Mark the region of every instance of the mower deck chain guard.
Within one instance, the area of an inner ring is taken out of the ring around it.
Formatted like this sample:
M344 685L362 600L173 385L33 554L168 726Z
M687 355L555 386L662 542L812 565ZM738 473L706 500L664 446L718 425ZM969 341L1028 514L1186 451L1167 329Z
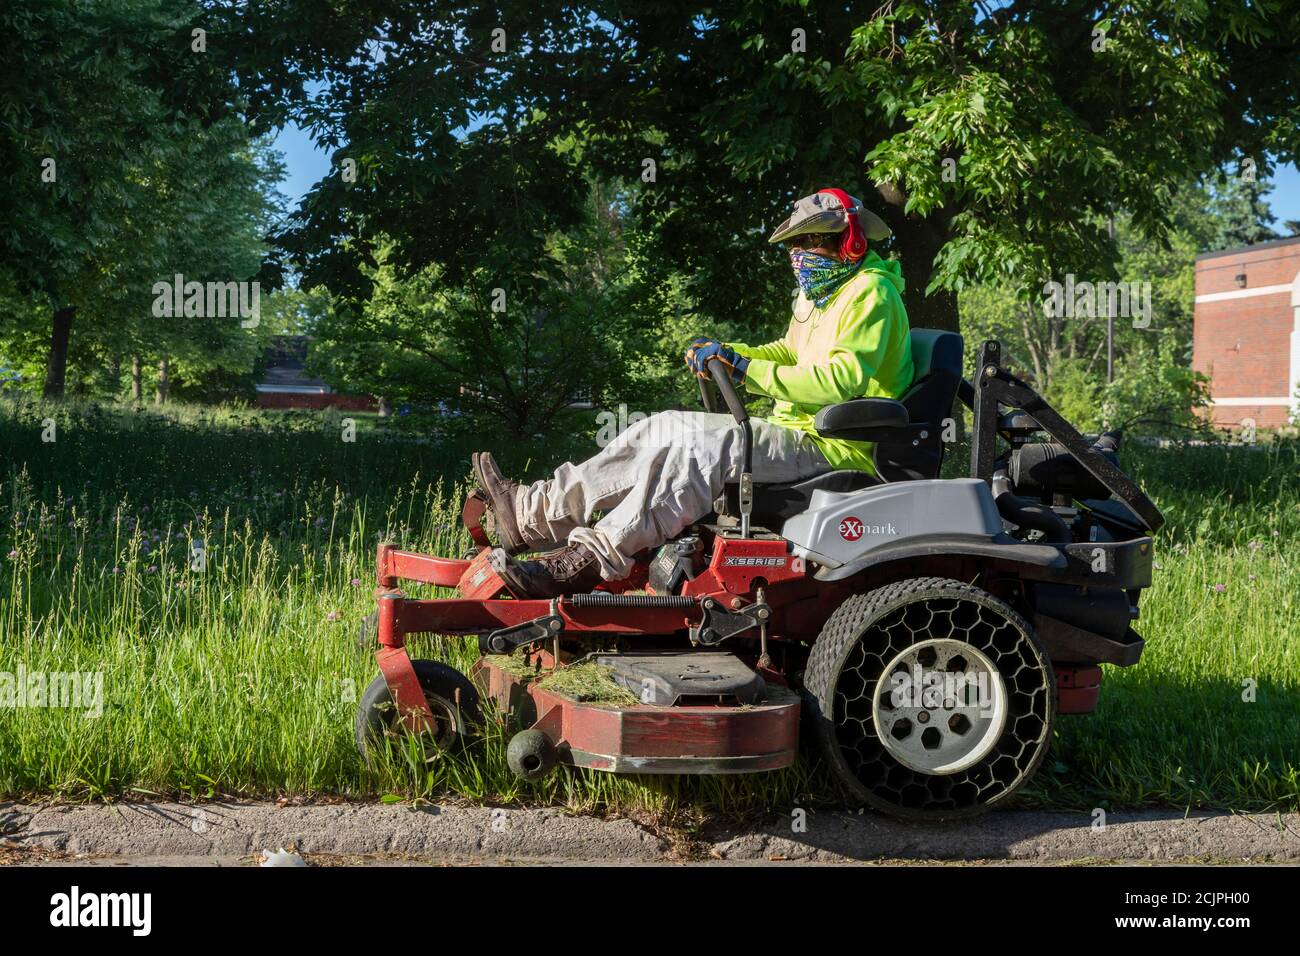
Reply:
M540 682L505 671L488 659L479 659L470 675L483 695L494 700L503 713L512 711L531 726L523 734L539 733L545 737L544 746L556 763L612 773L695 775L750 773L784 768L794 764L798 747L801 701L797 694L768 685L763 698L745 704L694 703L694 693L665 707L672 695L666 695L663 702L615 706L567 697L542 686ZM668 655L673 665L683 668L700 651ZM595 658L608 664L617 654ZM642 697L647 685L641 683L635 693Z
M701 602L702 615L700 624L691 628L691 638L693 642L706 646L714 646L726 639L742 632L763 626L771 617L770 607L764 603L755 603L735 611L726 610L716 599L707 598Z
M551 613L522 623L498 629L479 637L480 652L486 654L508 654L520 647L537 643L557 636L564 628L564 619L557 613Z

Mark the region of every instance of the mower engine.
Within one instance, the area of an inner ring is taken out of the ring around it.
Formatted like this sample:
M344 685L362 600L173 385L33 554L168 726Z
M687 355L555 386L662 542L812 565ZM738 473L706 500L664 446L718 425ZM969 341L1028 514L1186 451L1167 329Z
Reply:
M648 574L648 590L656 594L677 594L684 583L695 578L704 567L703 543L699 535L690 534L662 546L650 564Z

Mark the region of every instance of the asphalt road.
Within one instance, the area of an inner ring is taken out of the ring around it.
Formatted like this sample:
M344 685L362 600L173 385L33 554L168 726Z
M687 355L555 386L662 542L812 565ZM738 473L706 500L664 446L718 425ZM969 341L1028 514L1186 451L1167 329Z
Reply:
M443 805L320 804L300 806L259 803L119 803L111 805L26 805L0 802L0 863L80 862L248 865L264 850L291 849L313 863L596 863L600 864L709 863L997 862L1055 864L1070 862L1300 862L1300 814L1268 815L1203 814L1189 817L1177 812L1113 813L1102 822L1085 813L994 812L969 822L945 825L900 823L877 815L830 812L795 814L742 827L716 825L688 835L623 819L571 816L554 809L500 809Z

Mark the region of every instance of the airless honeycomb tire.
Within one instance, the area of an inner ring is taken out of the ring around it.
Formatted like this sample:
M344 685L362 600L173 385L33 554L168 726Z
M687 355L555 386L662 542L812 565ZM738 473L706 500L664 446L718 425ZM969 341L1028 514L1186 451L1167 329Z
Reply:
M852 797L884 813L914 819L942 820L976 815L1005 800L1034 774L1049 748L1056 709L1056 683L1050 660L1032 627L1009 604L974 586L944 578L917 578L897 582L849 598L829 617L810 654L803 689L808 721L828 763Z

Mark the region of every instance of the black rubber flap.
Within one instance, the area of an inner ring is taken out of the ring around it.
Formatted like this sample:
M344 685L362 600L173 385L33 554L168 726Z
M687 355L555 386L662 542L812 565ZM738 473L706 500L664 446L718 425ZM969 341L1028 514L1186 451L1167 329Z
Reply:
M765 681L732 653L708 651L636 652L598 655L595 662L611 669L613 680L633 693L641 703L662 706L705 704L723 704L738 705L758 703L765 699Z

